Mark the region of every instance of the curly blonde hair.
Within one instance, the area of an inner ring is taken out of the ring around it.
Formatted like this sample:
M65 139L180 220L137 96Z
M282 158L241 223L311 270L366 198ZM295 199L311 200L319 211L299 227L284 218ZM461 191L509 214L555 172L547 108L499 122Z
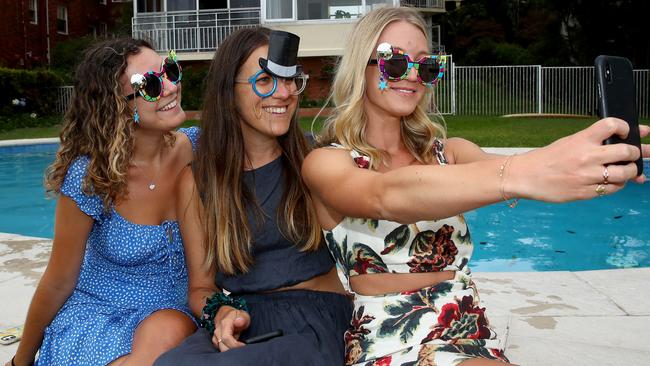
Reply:
M133 112L124 96L124 92L119 80L126 70L128 57L139 53L143 47L153 49L148 42L129 38L120 38L99 42L86 51L83 59L75 71L74 90L70 104L63 120L63 125L60 135L60 146L55 160L47 169L45 179L46 191L52 195L59 194L70 164L78 157L84 155L88 156L89 163L82 187L84 193L97 195L101 198L106 210L127 195L127 175L134 144L134 132L137 127L133 119Z
M407 21L421 30L430 44L425 21L415 9L407 7L387 7L379 8L368 13L359 21L351 32L343 55L338 64L330 98L335 104L334 112L328 119L318 139L319 145L325 146L335 142L371 157L371 168L376 169L387 159L385 152L370 145L364 138L368 119L364 109L364 98L366 87L365 72L369 60L375 51L376 44L382 32L388 24L397 21ZM433 147L436 136L445 138L446 130L440 113L433 116L438 121L432 121L425 111L430 99L428 92L410 116L402 117L401 134L403 142L412 155L422 164L434 164Z

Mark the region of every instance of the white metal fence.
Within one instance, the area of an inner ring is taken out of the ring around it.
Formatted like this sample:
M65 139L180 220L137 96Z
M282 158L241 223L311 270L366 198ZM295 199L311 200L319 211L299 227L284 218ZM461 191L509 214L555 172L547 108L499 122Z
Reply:
M431 104L436 105L439 111L444 114L469 115L538 114L562 114L595 115L596 101L596 91L593 67L543 67L539 65L509 66L457 66L450 61L445 75L434 91ZM636 87L636 102L639 118L650 118L650 70L633 70Z
M466 115L542 114L562 114L595 115L596 99L596 92L593 67L542 67L538 65L518 66L455 66L451 57L444 78L436 85L432 94L431 111L436 109L443 114ZM634 70L634 77L636 85L636 102L639 118L650 118L650 70ZM71 85L59 88L59 102L56 109L63 114L68 104L73 91Z
M56 106L56 112L63 114L67 110L69 103L71 99L74 88L73 86L63 86L58 88L57 93L58 98Z

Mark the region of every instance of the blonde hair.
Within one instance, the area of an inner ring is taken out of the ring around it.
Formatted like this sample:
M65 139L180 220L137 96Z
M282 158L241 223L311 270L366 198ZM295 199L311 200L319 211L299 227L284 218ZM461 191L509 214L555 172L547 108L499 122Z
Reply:
M381 34L387 25L396 21L407 21L421 30L430 44L425 21L416 10L408 7L382 7L368 13L359 21L351 32L343 55L338 65L330 97L334 104L334 112L328 119L318 140L321 146L336 142L371 157L371 169L376 169L386 158L385 152L370 145L365 139L365 132L368 119L364 109L364 96L367 87L375 87L366 85L365 74L368 61L375 51L376 44ZM402 117L401 134L404 145L419 162L426 164L434 164L433 147L435 138L439 136L444 139L446 132L442 118L437 112L434 118L440 122L432 121L425 111L431 95L427 92L411 115Z

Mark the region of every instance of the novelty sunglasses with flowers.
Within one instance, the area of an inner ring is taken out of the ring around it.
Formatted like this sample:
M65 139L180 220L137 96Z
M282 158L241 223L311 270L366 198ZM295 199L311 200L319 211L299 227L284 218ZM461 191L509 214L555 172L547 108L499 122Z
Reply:
M387 43L382 43L377 47L376 58L368 61L369 66L377 64L380 72L380 88L385 89L385 79L392 81L398 81L407 78L411 68L415 68L417 72L417 77L419 82L426 86L431 86L437 83L443 77L447 60L447 55L431 55L423 57L416 61L412 60L409 55L402 50Z
M176 85L182 80L182 70L177 60L176 54L174 50L171 50L163 62L162 68L159 72L151 71L144 74L133 74L130 79L131 85L135 93L126 96L127 100L132 100L138 96L142 96L147 101L154 102L160 99L163 89L164 89L163 76L173 84Z

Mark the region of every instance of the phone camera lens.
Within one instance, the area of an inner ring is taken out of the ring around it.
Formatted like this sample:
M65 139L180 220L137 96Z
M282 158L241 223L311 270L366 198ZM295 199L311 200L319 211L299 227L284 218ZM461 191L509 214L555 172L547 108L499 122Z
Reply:
M605 68L605 75L606 81L610 82L611 80L611 71L610 66L608 63Z

